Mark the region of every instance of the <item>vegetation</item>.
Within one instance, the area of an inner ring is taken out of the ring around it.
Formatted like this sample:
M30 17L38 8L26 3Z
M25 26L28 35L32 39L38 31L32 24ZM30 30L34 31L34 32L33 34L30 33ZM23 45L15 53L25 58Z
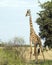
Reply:
M28 45L24 45L25 42L23 38L21 38L15 37L14 39L9 41L10 42L1 42L0 45L0 65L36 65L35 63L36 62L32 60L28 62L26 62L26 59L24 54L26 50L29 50L26 48L30 46ZM52 32L51 34L52 30L52 2L48 2L50 1L46 2L43 4L40 3L40 5L43 10L38 13L39 17L36 21L39 26L40 30L40 33L39 34L42 39L45 39L45 44L44 42L45 47L47 45L50 47L52 47ZM50 61L51 60L47 60L44 62L39 62L37 65L52 65L52 60ZM23 49L22 47L23 45Z
M18 47L16 50L16 47L3 47L5 48L0 48L0 65L36 65L34 60L27 62L26 61L23 57L23 53L25 53L23 52L22 51L23 51L21 46L19 50ZM44 61L40 62L39 61L38 65L51 65L52 63L52 61L47 61L43 62ZM22 52L22 53L21 55L21 52ZM20 51L20 50L21 50L21 51Z
M23 46L25 42L23 38L19 37L14 37L13 39L7 42L5 42L1 41L0 43L0 47L9 46L21 46L22 45Z
M40 2L40 5L41 9L43 10L38 13L39 17L37 18L36 22L39 26L40 30L40 33L39 34L42 39L46 39L45 40L44 46L49 45L47 46L52 47L52 1L47 1L49 2L46 2L42 4Z
M7 43L8 42L1 42L0 53L0 65L36 65L35 62L35 60L27 61L27 58L26 58L24 53L27 51L30 51L28 50L29 46L30 45L22 45L21 42L19 42L20 41L21 39L23 43L24 42L23 39L19 38L18 40L18 38L14 38L13 40ZM43 61L38 63L38 65L51 65L52 63L52 61L47 60L49 61L43 62ZM18 46L18 42L20 43L19 44ZM17 45L16 46L16 44L17 44Z
M20 53L18 51L10 49L11 50L7 49L0 49L0 65L24 65L24 64L22 60L22 58L20 58L18 53Z

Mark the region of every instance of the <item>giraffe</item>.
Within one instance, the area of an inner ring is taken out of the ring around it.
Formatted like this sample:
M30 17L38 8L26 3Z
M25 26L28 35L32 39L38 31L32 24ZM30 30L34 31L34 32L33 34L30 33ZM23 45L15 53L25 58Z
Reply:
M45 57L44 57L42 45L40 37L38 36L34 30L32 22L31 12L30 9L28 11L27 9L26 16L29 16L29 20L30 28L30 50L31 48L30 54L30 58L31 60L32 52L32 42L34 45L34 50L35 60L38 61L38 55L36 51L37 43L39 45L43 56L44 61L45 61Z

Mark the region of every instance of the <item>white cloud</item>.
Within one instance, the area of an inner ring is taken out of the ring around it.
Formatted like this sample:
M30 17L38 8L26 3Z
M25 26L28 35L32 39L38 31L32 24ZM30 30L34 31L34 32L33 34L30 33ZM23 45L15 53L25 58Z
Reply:
M3 1L0 0L0 7L22 7L23 6L28 7L26 6L31 7L33 7L34 3L32 2L24 1L20 0L22 1L18 0L1 0Z

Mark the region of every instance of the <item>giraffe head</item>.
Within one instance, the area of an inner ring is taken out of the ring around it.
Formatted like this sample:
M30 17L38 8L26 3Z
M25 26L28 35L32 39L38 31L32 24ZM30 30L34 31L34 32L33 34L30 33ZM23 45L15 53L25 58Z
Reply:
M26 16L30 16L31 14L31 12L29 8L26 13Z

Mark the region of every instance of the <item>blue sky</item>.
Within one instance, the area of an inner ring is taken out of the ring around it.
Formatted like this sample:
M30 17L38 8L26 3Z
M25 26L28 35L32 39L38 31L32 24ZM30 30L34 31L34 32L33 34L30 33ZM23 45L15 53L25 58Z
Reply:
M38 34L39 30L38 26L35 22L37 17L38 17L37 12L38 12L42 9L39 7L38 0L0 0L0 39L4 41L6 41L10 40L15 37L23 37L25 39L26 43L29 43L29 18L27 17L25 17L26 11L27 9L31 9L32 18L33 24L33 26L37 34ZM48 0L40 0L41 3L42 1L42 3L46 1L50 1Z

